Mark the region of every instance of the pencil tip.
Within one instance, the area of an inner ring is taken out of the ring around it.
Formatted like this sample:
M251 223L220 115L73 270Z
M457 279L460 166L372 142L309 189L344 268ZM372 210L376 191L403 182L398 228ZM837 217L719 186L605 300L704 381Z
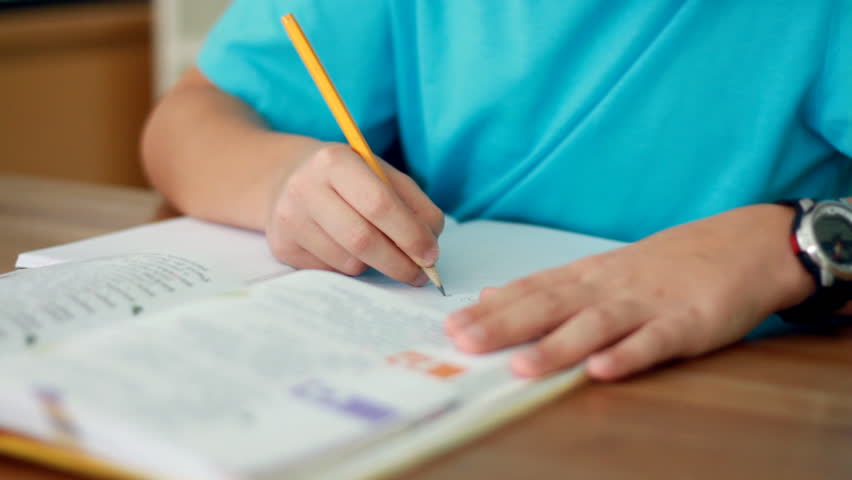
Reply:
M447 296L445 292L445 290L443 286L442 285L438 285L437 287L439 291L440 291L443 296Z

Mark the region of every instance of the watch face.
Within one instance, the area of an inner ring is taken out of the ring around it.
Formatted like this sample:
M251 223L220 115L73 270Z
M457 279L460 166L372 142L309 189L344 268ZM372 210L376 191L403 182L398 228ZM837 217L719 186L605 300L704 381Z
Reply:
M852 225L846 217L840 215L828 213L817 217L814 220L813 228L817 242L826 258L837 264L844 265L852 265Z

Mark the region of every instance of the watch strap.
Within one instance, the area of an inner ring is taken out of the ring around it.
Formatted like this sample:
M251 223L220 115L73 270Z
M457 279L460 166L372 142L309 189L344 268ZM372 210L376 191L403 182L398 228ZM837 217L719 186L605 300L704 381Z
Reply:
M848 302L852 296L852 282L846 281L836 278L830 287L823 286L821 280L822 272L820 267L806 252L802 251L797 239L797 230L800 225L802 217L817 204L813 199L790 199L774 202L780 205L791 206L795 208L795 216L791 223L790 242L792 249L802 265L813 279L816 287L814 292L801 303L776 313L784 320L791 323L818 323L831 316Z

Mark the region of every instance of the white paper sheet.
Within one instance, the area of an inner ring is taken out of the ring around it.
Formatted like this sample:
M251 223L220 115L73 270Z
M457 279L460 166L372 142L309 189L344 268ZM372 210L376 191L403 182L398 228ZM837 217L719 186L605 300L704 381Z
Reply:
M34 268L74 260L81 260L140 251L166 252L215 259L245 283L293 271L291 267L278 262L271 253L262 234L258 232L207 222L189 217L178 217L79 241L20 254L16 263L16 268Z
M58 340L76 335L84 331L123 322L134 317L236 288L242 284L230 273L210 261L164 253L139 253L49 266L43 268L17 271L0 277L0 355L22 350L37 350Z
M443 380L386 360L394 354L416 345L449 345L440 333L440 315L343 276L324 272L302 272L181 306L111 328L94 331L36 356L13 356L0 366L0 383L24 385L23 389L49 389L62 397L69 412L77 412L76 423L118 419L130 429L193 452L228 471L244 472L285 465L432 414L454 402L457 394ZM241 448L233 447L237 438Z
M445 312L450 312L477 301L480 289L489 286L501 286L519 277L619 247L625 244L620 242L535 226L493 221L476 221L460 224L453 222L448 224L440 240L441 255L437 267L448 295L444 298L431 283L421 288L414 288L391 279L372 270L359 277L366 282Z

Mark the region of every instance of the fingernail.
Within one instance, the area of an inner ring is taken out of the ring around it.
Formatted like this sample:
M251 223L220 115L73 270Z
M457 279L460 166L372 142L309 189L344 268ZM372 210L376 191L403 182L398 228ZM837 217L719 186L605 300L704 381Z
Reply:
M471 316L466 312L462 310L452 314L447 318L445 322L447 333L451 335L460 334L465 326L472 322Z
M412 282L412 285L419 287L421 287L425 285L429 282L429 278L428 277L424 272L420 272L420 273L416 279Z
M353 272L357 270L361 265L361 261L356 257L351 257L346 260L343 266L344 272Z
M587 370L595 377L604 378L611 374L613 367L613 362L610 355L602 354L596 354L589 357L586 362Z
M461 330L461 335L476 344L481 343L485 339L486 333L484 328L478 324L474 323L466 326Z
M464 326L453 338L453 342L455 343L456 347L465 352L472 353L480 351L484 344L486 333L483 327L475 323Z
M497 289L496 287L486 287L481 290L480 294L480 298L483 299L488 297L495 293L496 293Z
M436 248L432 248L425 253L422 258L423 262L424 262L424 266L433 266L436 262L439 256L439 250Z
M526 371L532 371L537 369L541 361L542 357L536 348L531 348L519 353L515 358L515 364L519 367Z

